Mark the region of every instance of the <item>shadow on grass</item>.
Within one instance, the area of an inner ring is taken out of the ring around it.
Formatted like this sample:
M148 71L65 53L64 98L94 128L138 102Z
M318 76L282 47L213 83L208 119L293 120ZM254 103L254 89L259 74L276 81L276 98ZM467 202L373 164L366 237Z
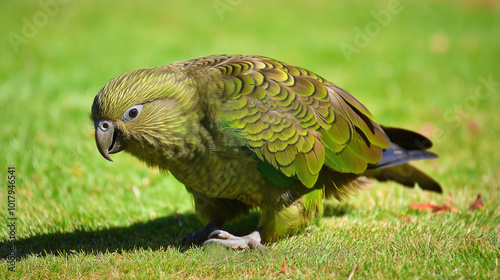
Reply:
M146 249L157 250L171 246L180 249L181 240L186 235L199 230L204 226L195 214L191 213L177 216L173 215L124 227L116 227L99 230L85 230L77 229L73 232L59 232L39 235L15 241L17 259L23 259L31 255L44 256L50 255L63 256L76 253L97 254L102 253L130 251L136 249ZM225 225L224 229L242 234L248 234L257 228L259 216L258 212L254 211L249 215ZM348 204L326 204L324 216L343 216L352 209ZM8 243L0 243L0 259L6 259L12 244Z
M39 235L23 239L18 239L15 244L17 256L19 258L24 258L30 255L46 256L47 255L63 255L81 252L92 254L111 252L120 252L134 249L135 248L149 248L156 250L168 246L179 246L183 235L202 226L195 214L188 214L177 217L170 216L142 223L138 223L125 227L116 227L99 230L89 230L77 229L73 232L59 232ZM12 244L0 243L0 248L1 258L5 258Z
M346 203L340 203L328 201L325 204L324 208L324 212L323 216L326 217L340 217L344 216L350 212L354 210L352 206Z
M180 249L181 240L185 235L190 234L201 229L204 225L198 219L195 213L176 216L172 215L142 223L138 223L125 227L116 227L99 230L77 230L68 233L62 232L43 234L23 239L18 239L15 244L16 250L16 257L22 259L31 255L44 256L50 255L63 256L76 253L97 254L101 253L130 251L136 249L145 249L158 250L169 246L173 246ZM258 216L256 212L251 214L234 222L229 223L224 228L231 231L247 234L256 228L258 221ZM5 259L10 251L11 243L0 243L0 259Z

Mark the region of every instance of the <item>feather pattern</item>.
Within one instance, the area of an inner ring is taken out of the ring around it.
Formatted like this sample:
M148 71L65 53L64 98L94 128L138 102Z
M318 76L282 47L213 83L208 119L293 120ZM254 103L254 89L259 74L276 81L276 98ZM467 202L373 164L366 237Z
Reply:
M362 174L369 164L376 164L382 157L382 150L389 147L389 140L380 126L374 122L370 113L361 103L350 94L319 76L307 70L264 57L254 56L212 56L181 63L198 79L209 77L206 84L216 84L216 86L205 86L206 99L218 100L217 104L212 104L208 111L217 117L215 122L224 123L239 130L249 146L261 160L267 161L274 167L288 176L297 176L306 187L313 188L324 164L337 172Z

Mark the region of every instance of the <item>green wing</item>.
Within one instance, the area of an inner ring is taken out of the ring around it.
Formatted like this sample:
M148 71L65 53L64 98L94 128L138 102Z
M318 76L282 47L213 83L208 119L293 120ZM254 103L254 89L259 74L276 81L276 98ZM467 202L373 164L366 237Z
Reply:
M213 56L198 59L191 62L207 70L205 74L213 79L205 85L211 93L206 97L221 100L211 104L217 118L239 132L249 147L260 159L269 163L288 177L296 176L306 186L310 188L314 186L324 165L338 172L359 174L364 172L369 164L377 164L382 156L382 150L390 145L389 139L366 108L350 94L319 76L304 69L286 64L266 57L250 56Z

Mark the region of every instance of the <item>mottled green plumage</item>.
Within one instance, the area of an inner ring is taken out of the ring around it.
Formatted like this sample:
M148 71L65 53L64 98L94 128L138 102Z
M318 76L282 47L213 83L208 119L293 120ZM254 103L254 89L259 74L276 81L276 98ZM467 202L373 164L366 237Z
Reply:
M411 140L420 135L402 130L391 130L393 136L386 134L366 108L349 93L311 72L269 58L256 56L223 55L198 58L155 68L145 69L123 74L112 80L97 94L92 107L92 115L96 128L96 141L103 156L110 159L108 154L125 150L149 164L171 172L194 195L196 210L203 220L212 220L217 226L256 207L262 209L261 232L264 241L271 241L283 236L295 233L323 213L323 198L333 197L340 199L360 186L360 175L368 174L381 180L395 178L388 175L388 170L393 173L395 169L378 168L378 162L402 164L415 172L399 182L409 186L423 182L422 188L440 191L439 184L405 162L416 158L409 151L419 151L423 159L435 156L425 150L429 147L398 146L398 139ZM401 134L408 137L396 137Z

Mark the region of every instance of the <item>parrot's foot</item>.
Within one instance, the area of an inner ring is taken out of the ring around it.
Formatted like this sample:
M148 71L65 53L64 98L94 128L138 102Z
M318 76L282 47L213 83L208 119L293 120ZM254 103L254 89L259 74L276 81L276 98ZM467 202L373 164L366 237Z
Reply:
M191 246L204 245L215 243L220 244L226 248L241 249L250 248L254 248L260 250L266 250L267 248L261 244L261 237L259 231L255 231L245 236L236 236L228 232L221 229L217 224L213 218L204 228L199 231L187 235L182 239L181 244L182 248L187 248Z
M212 232L208 237L208 239L202 244L205 245L214 243L219 244L227 248L237 249L254 248L260 250L268 250L265 246L261 244L261 237L259 231L255 231L245 236L235 236L223 230L217 229Z
M201 230L185 236L184 237L181 242L181 246L184 248L187 248L191 246L196 246L204 244L204 242L208 240L210 234L215 231L220 229L219 227L215 226L215 224L211 221L202 229Z

